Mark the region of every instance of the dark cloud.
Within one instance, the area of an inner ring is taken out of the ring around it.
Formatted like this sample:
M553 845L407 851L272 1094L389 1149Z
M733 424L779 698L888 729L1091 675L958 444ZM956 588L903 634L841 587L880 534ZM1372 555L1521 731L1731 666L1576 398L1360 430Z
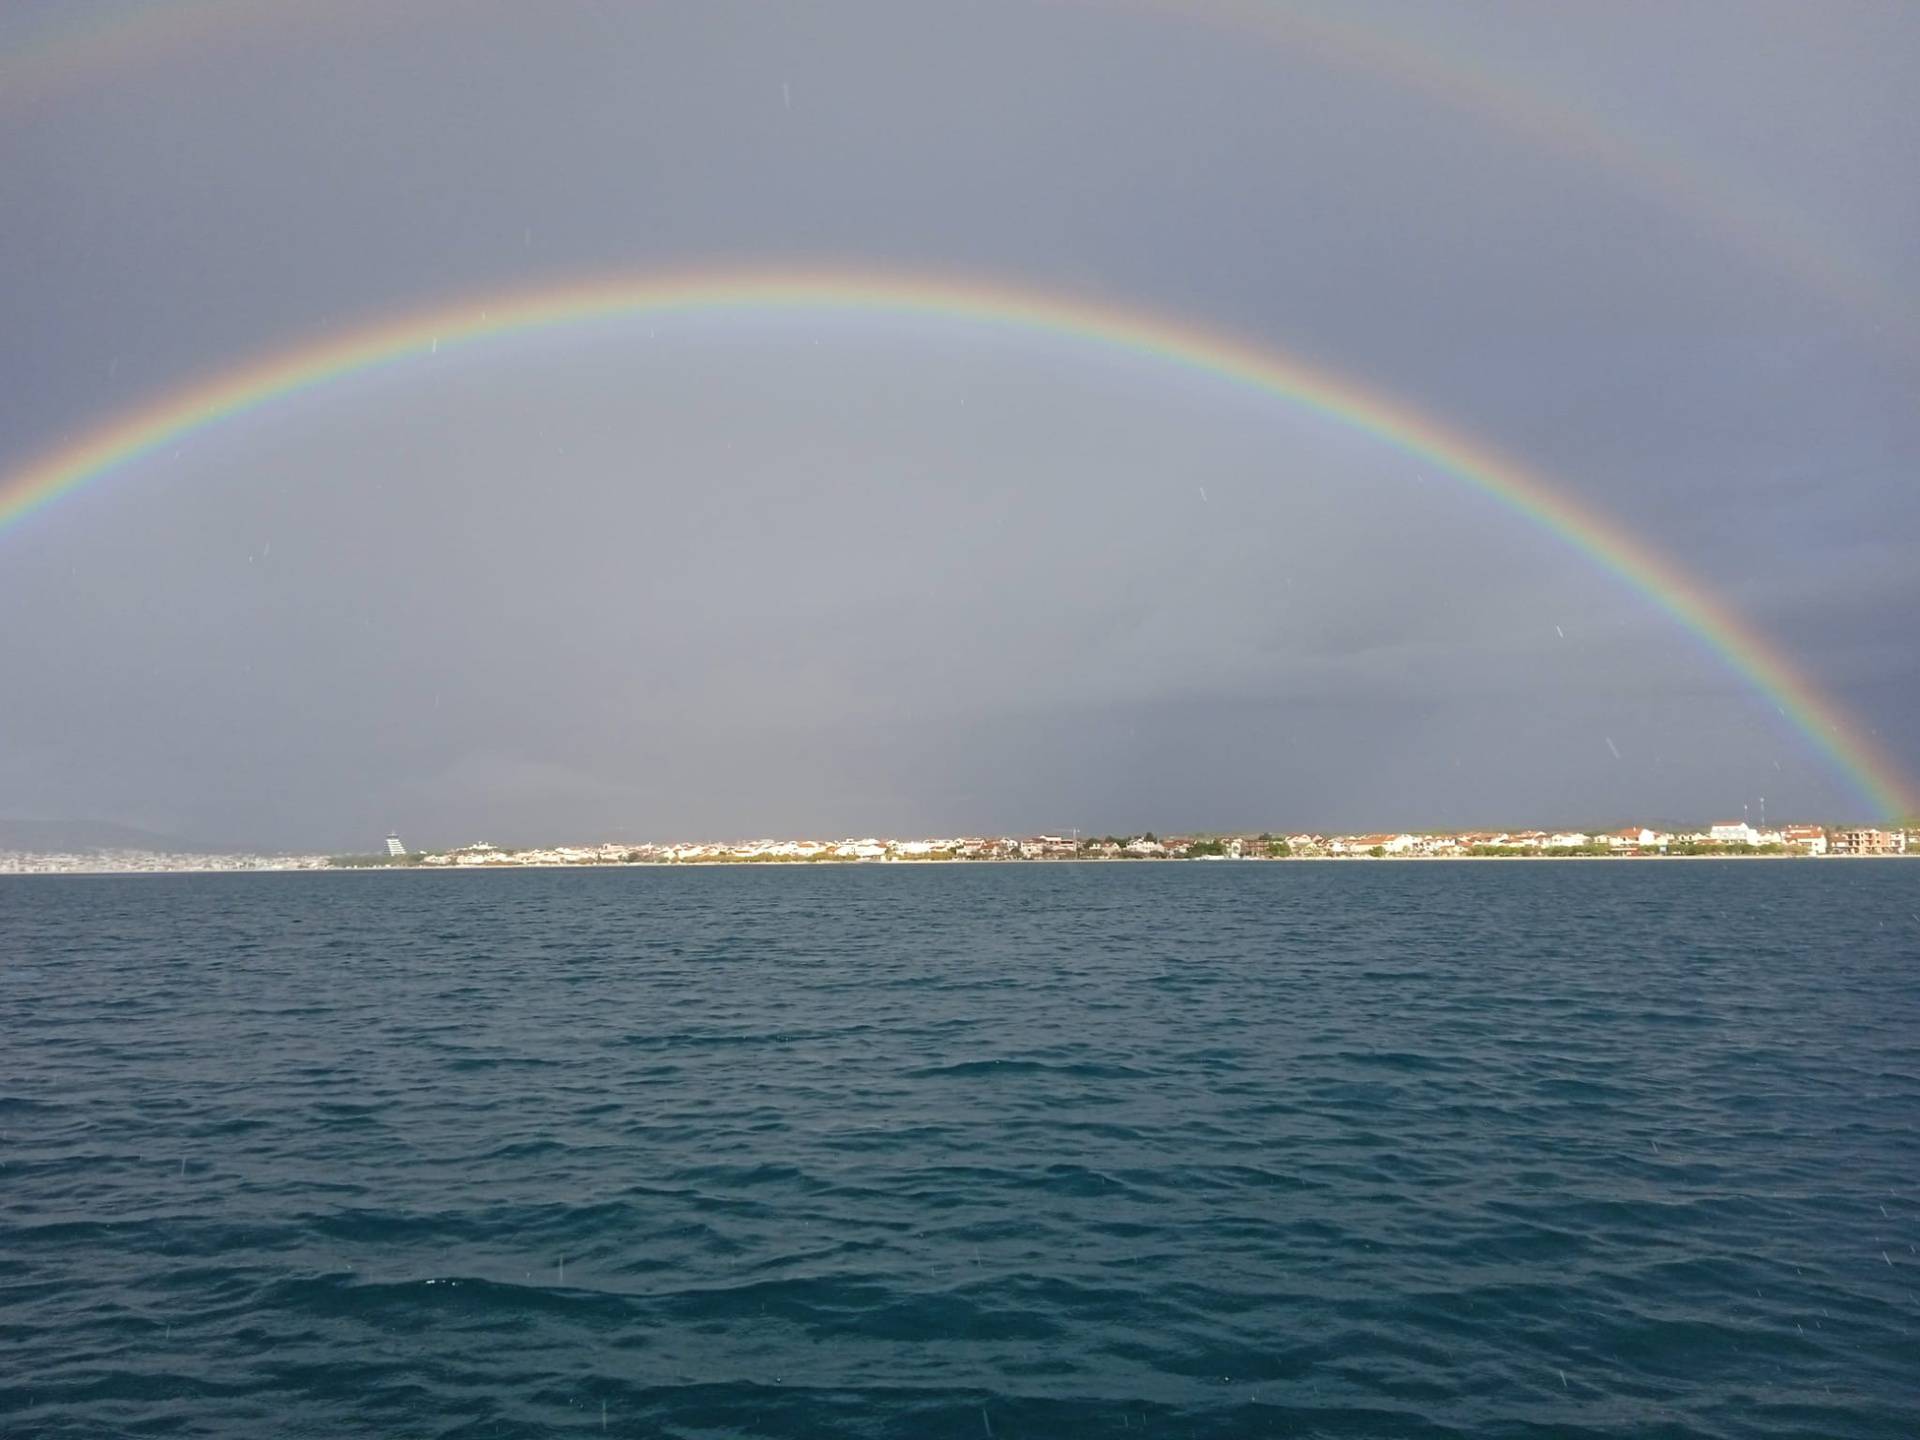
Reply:
M742 315L598 326L487 345L279 403L141 461L2 536L0 813L100 817L265 844L344 846L401 826L419 839L1065 826L1577 822L1728 811L1751 798L1814 816L1862 808L1806 741L1668 618L1558 539L1390 448L1263 397L1082 343L925 320ZM0 464L11 465L165 387L382 310L598 270L799 260L986 273L1186 316L1361 378L1517 455L1672 555L1848 703L1914 769L1920 670L1909 633L1920 590L1915 248L1917 116L1903 98L1920 37L1907 7L1585 7L1221 9L1214 25L1150 7L598 6L475 6L370 30L305 23L297 46L241 16L192 45L0 103L0 236L15 283L0 291ZM1360 25L1429 67L1410 77L1288 35L1288 13Z

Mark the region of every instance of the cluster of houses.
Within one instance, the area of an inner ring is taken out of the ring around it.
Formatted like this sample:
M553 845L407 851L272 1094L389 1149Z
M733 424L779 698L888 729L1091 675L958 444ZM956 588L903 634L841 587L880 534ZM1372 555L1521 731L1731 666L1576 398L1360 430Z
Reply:
M329 858L319 855L174 853L136 850L102 849L77 851L0 851L0 874L110 874L314 870L329 868Z
M1327 855L1452 856L1511 853L1644 855L1753 852L1816 855L1887 855L1907 853L1909 840L1920 854L1920 834L1868 828L1834 829L1806 823L1769 828L1756 827L1745 821L1725 821L1695 831L1667 831L1638 826L1600 832L1484 831L1432 834L1377 834L1324 837L1288 837L1294 852Z
M1100 838L1054 835L914 839L766 840L733 843L611 844L510 849L480 843L440 853L395 855L403 863L433 867L852 862L1007 861L1116 859L1446 858L1515 855L1683 855L1721 853L1770 853L1826 856L1920 854L1920 832L1797 825L1764 828L1730 820L1695 831L1668 831L1637 827L1601 832L1527 830L1324 835L1315 833L1159 837L1153 834Z
M382 865L437 868L583 866L602 865L1177 859L1266 860L1293 858L1452 858L1482 856L1632 856L1726 854L1787 854L1821 856L1920 855L1920 830L1785 825L1773 828L1728 821L1692 831L1666 831L1643 827L1597 832L1523 830L1444 833L1292 834L1095 837L1052 835L912 839L762 840L735 843L607 844L507 849L483 842L433 854L408 851L392 836L384 857L244 854L206 855L103 850L72 853L0 852L0 875L314 869Z

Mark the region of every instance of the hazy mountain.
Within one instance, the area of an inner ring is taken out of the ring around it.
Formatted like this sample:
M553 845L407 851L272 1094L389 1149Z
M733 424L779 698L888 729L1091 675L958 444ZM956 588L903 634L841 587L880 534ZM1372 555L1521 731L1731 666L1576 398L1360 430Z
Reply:
M29 820L0 818L0 850L30 852L84 852L108 850L131 850L176 853L220 853L224 847L110 822L78 820Z

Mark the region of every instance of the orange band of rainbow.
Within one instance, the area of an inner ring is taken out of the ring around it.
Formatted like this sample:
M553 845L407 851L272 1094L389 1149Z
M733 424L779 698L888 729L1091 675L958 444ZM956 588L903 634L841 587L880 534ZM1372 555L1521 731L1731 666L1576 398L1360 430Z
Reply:
M61 496L190 433L345 376L427 360L429 351L490 338L624 316L733 311L831 310L956 319L1077 338L1271 395L1391 447L1486 494L1554 535L1647 597L1698 638L1784 715L1883 817L1920 809L1898 768L1783 653L1651 547L1549 481L1414 409L1278 352L1153 314L986 283L903 274L757 269L600 278L487 296L395 318L278 352L173 392L66 443L0 479L0 532Z

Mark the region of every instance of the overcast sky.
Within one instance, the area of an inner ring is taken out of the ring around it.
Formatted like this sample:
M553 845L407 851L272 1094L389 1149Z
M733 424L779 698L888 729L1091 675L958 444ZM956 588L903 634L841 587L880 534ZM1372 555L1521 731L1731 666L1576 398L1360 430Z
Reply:
M0 817L117 820L228 844L372 849L392 825L413 843L825 833L1575 824L1737 816L1845 818L1865 804L1770 706L1652 604L1554 537L1427 466L1281 402L1079 340L899 316L731 313L585 327L492 342L278 403L131 466L0 534ZM803 263L986 276L1224 327L1364 381L1514 455L1655 545L1789 654L1910 769L1920 771L1920 185L1920 8L1873 3L1219 4L490 4L188 5L129 44L109 4L0 10L0 473L170 387L383 312L610 270Z

